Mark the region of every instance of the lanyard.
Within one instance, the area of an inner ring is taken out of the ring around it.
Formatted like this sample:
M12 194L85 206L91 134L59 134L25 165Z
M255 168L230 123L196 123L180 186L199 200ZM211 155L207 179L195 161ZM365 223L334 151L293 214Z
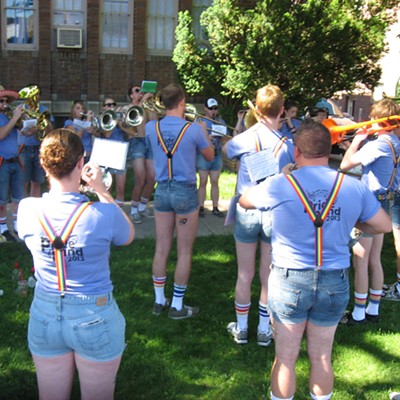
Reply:
M160 125L160 121L157 121L155 126L158 138L158 139L164 152L167 156L168 170L168 179L172 179L173 175L172 164L172 158L178 147L178 146L182 140L184 135L189 127L190 127L191 123L187 123L183 126L176 139L173 145L171 150L168 149L161 134Z
M335 181L327 198L324 206L321 212L316 212L311 202L300 184L292 174L285 175L288 180L293 187L296 193L300 199L315 227L315 263L320 270L323 262L323 233L322 226L330 211L335 201L344 178L344 174L338 172Z
M56 271L58 282L58 287L61 292L67 291L66 278L66 263L64 250L66 242L79 218L86 208L92 204L92 202L82 202L77 204L77 205L67 220L60 234L57 235L49 220L43 212L39 217L39 221L42 227L51 243L53 248Z

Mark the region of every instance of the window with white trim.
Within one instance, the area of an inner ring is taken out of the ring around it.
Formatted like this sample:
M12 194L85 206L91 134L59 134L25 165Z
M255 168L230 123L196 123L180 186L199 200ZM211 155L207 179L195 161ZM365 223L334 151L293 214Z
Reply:
M175 30L177 22L178 6L178 1L164 0L147 0L147 46L149 54L160 55L171 55L176 43L175 36Z
M56 27L74 27L83 29L85 25L86 15L84 8L86 8L86 0L55 0L53 3L53 25Z
M2 19L1 24L2 26L3 48L15 50L32 50L37 49L38 45L38 0L2 0Z
M200 25L200 17L203 12L212 5L212 0L193 0L192 5L193 30L195 36L197 40L201 43L208 42L208 38L205 32L205 28Z
M100 45L103 53L131 53L133 46L133 1L129 0L102 0L101 20L100 25L102 28L100 35Z

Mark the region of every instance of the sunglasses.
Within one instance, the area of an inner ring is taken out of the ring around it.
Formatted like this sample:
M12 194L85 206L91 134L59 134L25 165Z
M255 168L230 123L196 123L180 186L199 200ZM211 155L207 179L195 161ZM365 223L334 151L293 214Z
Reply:
M136 88L131 91L134 92L138 93L142 90L140 88Z
M7 99L0 99L0 104L4 103L8 103L10 101Z
M114 101L113 103L106 103L102 106L109 107L115 107L117 105Z
M218 107L210 107L209 110L218 110Z

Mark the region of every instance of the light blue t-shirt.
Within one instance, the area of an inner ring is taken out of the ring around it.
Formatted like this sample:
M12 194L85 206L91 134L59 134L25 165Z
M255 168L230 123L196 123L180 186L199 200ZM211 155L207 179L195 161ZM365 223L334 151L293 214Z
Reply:
M190 183L196 183L196 151L205 149L210 146L203 129L198 123L192 123L184 135L177 148L172 158L173 174L172 180ZM158 139L156 131L156 121L152 120L146 124L146 142L152 147L155 171L155 178L157 182L165 181L169 179L167 157ZM168 149L172 149L173 146L179 133L187 121L181 118L173 116L166 116L160 122L161 134Z
M85 155L90 154L91 154L93 145L92 142L92 135L86 130L85 130L81 138L84 147ZM77 132L81 129L74 126L74 124L72 120L71 119L67 119L64 124L64 128L70 127L76 131Z
M0 157L4 157L5 159L9 159L18 156L18 146L17 142L18 136L18 130L14 127L8 135L4 139L0 141ZM9 122L7 116L0 112L0 127L6 126Z
M262 210L271 210L272 216L272 260L273 264L283 268L293 268L298 269L315 268L315 227L293 187L283 174L278 174L266 180L258 185L251 194L251 202L258 208ZM348 268L350 264L350 253L348 245L351 231L357 221L365 222L372 218L380 209L380 204L366 185L355 178L345 175L336 199L323 225L323 262L322 269L339 269ZM301 168L292 173L307 195L316 212L321 212L333 186L338 172L328 167L310 166Z
M294 137L293 133L290 129L287 123L285 123L287 122L283 123L281 129L280 128L280 133L284 136L293 141ZM298 129L302 122L301 120L294 118L292 118L291 121L294 128L296 130Z
M262 150L271 149L277 165L277 171L281 171L282 168L289 163L294 163L294 145L287 138L283 138L277 131L272 131L261 123L257 123L249 129L242 133L236 136L226 144L227 157L231 159L236 158L241 161L238 176L237 192L241 194L249 187L257 184L251 181L248 168L248 163L244 162L246 157L257 152L257 137Z
M39 146L41 142L38 139L36 135L32 135L28 136L19 133L18 138L18 144L22 144L26 146ZM39 113L43 113L44 111L48 111L48 107L47 107L43 105L39 104ZM54 118L51 114L50 118L50 122L54 125Z
M400 140L394 133L390 134L384 133L386 134L380 134L376 139L367 141L357 152L357 156L363 167L361 180L376 194L380 194L389 191L394 191L399 188L400 178L400 173L397 173L393 183L389 188L389 185L394 166L394 159L390 145L386 142L389 140L395 151L395 158L397 159L400 154Z
M201 120L205 123L205 124L207 128L207 131L210 136L210 140L214 148L216 156L221 154L222 147L222 143L221 136L215 135L212 133L216 133L211 130L213 125L220 125L226 126L226 122L220 117L216 120L220 123L218 124L217 123L217 122L213 122L208 119L205 118ZM228 129L227 131L227 136L228 134Z
M123 245L129 238L129 226L121 211L113 204L95 202L84 211L78 220L67 242L65 252L67 267L67 293L74 295L94 295L112 291L113 287L110 277L109 259L110 255L110 244ZM57 235L64 227L66 221L78 203L89 200L86 196L78 193L52 193L51 191L40 198L27 198L20 201L17 224L19 237L24 240L33 257L37 282L37 288L53 294L59 294L55 265L53 258L53 251L48 238L39 222L39 215L44 211Z

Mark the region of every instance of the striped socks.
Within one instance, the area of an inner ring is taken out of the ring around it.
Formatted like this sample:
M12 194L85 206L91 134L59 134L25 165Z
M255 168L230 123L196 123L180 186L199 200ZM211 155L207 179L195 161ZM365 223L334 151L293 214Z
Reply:
M259 313L259 320L258 331L261 332L268 332L269 329L270 317L267 309L267 305L260 302L259 303L258 307Z
M166 302L165 294L164 293L164 289L166 281L166 276L162 277L157 277L153 275L152 277L153 281L153 285L155 294L155 303L164 305Z
M183 299L186 292L187 286L188 285L179 285L175 283L174 282L174 286L173 297L171 307L174 308L179 311L183 308Z
M241 331L246 331L248 327L248 317L251 304L251 302L247 304L240 304L235 301L235 310L237 319L237 323Z
M369 293L360 293L354 292L354 309L352 313L352 316L354 320L359 321L365 319L366 305L368 294Z
M379 315L379 310L380 302L382 294L382 290L376 290L370 289L369 292L369 301L368 305L366 309L366 313L370 315Z

